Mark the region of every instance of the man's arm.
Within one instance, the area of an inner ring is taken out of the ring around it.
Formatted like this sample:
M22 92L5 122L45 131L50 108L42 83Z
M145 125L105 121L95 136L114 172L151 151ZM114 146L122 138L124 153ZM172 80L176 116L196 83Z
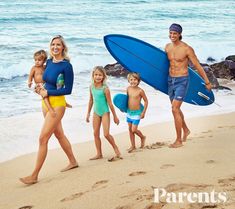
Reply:
M192 47L188 46L187 53L187 55L189 59L192 63L196 69L199 75L204 79L205 85L208 90L211 90L212 86L204 70L200 64L196 55Z

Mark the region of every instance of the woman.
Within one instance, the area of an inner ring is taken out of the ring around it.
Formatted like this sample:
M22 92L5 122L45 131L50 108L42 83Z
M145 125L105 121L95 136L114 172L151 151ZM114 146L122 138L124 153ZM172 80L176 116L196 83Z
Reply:
M44 123L40 134L39 141L39 147L37 159L35 168L31 175L20 179L24 184L33 184L38 182L38 176L46 157L48 148L48 142L52 134L57 138L62 148L66 154L69 160L69 165L60 171L66 171L78 167L78 164L73 154L71 145L64 133L61 121L64 115L66 106L65 95L71 94L73 85L73 70L72 66L69 61L67 53L68 49L64 40L62 36L57 36L51 39L50 46L50 59L47 60L46 67L45 71L43 75L43 79L45 82L45 88L37 88L36 92L42 96L43 98L48 97L51 105L54 109L56 114L56 118L49 114L47 107L42 99L42 107L44 118ZM56 84L57 79L60 74L64 74L64 88L57 89Z

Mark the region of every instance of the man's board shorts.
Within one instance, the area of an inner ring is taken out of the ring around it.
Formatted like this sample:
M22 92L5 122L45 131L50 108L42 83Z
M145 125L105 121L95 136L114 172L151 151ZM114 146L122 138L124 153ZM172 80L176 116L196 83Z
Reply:
M127 123L132 123L134 125L138 125L140 121L140 116L142 112L142 110L133 110L127 109L127 117L126 119Z
M61 96L50 96L48 97L49 101L50 104L52 108L59 107L66 107L66 103L65 96L63 95ZM47 107L43 99L42 101L42 107L48 111Z
M175 100L182 101L183 101L187 93L188 88L189 84L189 76L175 77L168 76L168 94L171 101Z

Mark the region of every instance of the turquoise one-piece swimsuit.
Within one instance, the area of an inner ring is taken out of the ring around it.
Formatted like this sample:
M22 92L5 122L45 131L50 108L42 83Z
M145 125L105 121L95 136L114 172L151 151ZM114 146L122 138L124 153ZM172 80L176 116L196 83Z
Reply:
M107 88L107 86L105 85L101 86L103 87L97 88L93 85L95 84L92 84L91 88L92 98L93 96L94 111L98 116L102 117L105 113L109 112L109 109L107 101L105 94L105 88Z

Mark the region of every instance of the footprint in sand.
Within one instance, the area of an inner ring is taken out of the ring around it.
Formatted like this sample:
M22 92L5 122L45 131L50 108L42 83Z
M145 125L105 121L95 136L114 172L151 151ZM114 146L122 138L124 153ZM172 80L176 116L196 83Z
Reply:
M96 182L92 187L93 189L105 184L108 183L108 180L103 180Z
M151 204L146 206L144 209L161 209L167 204L165 203L151 203Z
M74 200L74 199L79 198L87 192L80 192L78 193L72 194L71 196L64 198L61 200L59 201L64 202Z
M133 207L129 205L125 205L123 206L119 206L114 209L133 209Z
M234 177L223 179L219 179L218 182L220 184L222 184L222 186L228 186L235 185L235 175Z
M129 192L127 192L129 193L121 196L119 197L123 199L124 198L125 198L129 199L136 196L140 193L142 194L143 192L140 188Z
M34 207L31 205L27 206L24 206L17 209L30 209Z
M214 208L218 208L218 205L214 204L205 204L199 203L195 203L193 204L189 204L190 208L189 206L189 209L196 209L194 208L201 209L207 209Z
M207 130L209 131L205 131L201 132L204 134L213 132L211 131L213 130Z
M130 176L134 176L145 175L147 173L144 171L135 171L137 172L133 172L128 175Z
M149 200L147 201L153 200L154 196L153 194L142 194L138 196L137 195L136 200L138 201Z
M197 190L199 191L205 189L206 189L212 185L200 184L189 184L183 183L179 183L177 184L170 184L165 187L165 190L169 192L182 191L194 191L192 190L193 188L196 192Z
M171 164L164 164L159 168L162 169L166 169L171 167L175 167L175 165Z
M157 149L161 148L168 145L166 144L168 143L162 142L158 142L145 146L146 149Z
M213 160L209 160L205 162L208 164L214 164L216 162Z

